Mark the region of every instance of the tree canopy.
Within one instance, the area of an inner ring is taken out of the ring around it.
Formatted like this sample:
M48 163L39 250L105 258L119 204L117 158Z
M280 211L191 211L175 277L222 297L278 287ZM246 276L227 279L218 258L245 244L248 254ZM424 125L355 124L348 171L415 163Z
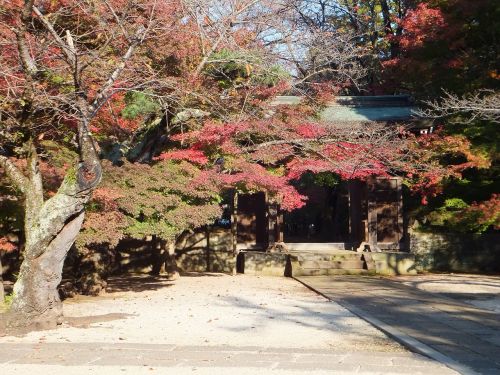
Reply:
M12 251L14 246L23 247L24 260L16 286L13 309L26 320L48 313L48 319L60 314L59 298L55 292L64 259L71 246L112 245L127 235L138 239L152 234L173 242L182 232L210 223L220 214L224 191L264 191L286 211L301 207L307 201L292 184L304 174L330 172L343 179L361 179L371 176L401 175L415 194L413 216L440 230L482 232L499 227L498 165L498 40L500 7L495 2L455 0L232 0L112 0L82 1L17 0L0 3L0 172L8 178L1 181L0 251ZM396 94L413 94L424 116L435 119L436 133L416 138L406 127L369 123L328 123L316 116L337 95ZM299 95L302 99L299 106L277 105L273 98L283 94Z

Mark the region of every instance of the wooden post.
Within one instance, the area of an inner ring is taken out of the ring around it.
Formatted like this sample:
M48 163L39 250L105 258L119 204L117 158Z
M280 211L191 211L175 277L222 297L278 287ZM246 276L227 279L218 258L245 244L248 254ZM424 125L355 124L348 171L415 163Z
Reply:
M403 199L402 184L402 180L401 178L397 178L397 212L398 234L398 250L402 250L401 248L405 245L401 243L404 238L404 230L403 207Z
M367 217L368 241L367 241L372 249L377 249L377 205L375 197L376 182L376 178L370 178L367 182L367 210L368 208Z
M234 265L232 274L236 276L237 268L237 260L238 256L237 241L237 227L238 211L237 213L238 207L238 194L236 190L235 190L233 198L232 223L231 221L232 244L234 259Z
M349 216L349 228L350 240L352 244L356 247L362 242L367 242L367 237L365 233L366 220L363 220L362 205L362 186L360 182L355 180L351 180L348 182Z
M281 210L279 204L277 207L277 234L278 242L284 243L284 222L283 211Z
M352 183L348 179L347 184L347 208L349 213L348 216L348 227L349 241L354 242L353 239L353 227L352 206ZM356 229L354 229L354 232L356 232Z
M277 241L278 221L278 211L277 204L273 203L267 202L268 224L268 248L272 248Z
M206 249L205 247L206 255L205 253L206 259L206 270L207 272L211 272L211 268L210 249L210 229L208 225L205 226L206 245Z

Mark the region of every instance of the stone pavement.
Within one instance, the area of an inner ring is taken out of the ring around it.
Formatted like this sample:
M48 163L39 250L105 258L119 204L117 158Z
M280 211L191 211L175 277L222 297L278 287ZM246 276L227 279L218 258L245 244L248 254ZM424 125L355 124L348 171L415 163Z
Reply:
M318 349L298 349L254 347L208 346L179 346L164 344L141 344L117 343L113 344L95 343L47 343L41 342L36 344L20 343L0 344L0 375L21 374L75 374L100 373L105 374L172 373L181 374L185 373L230 374L296 374L300 373L317 374L423 374L428 375L454 374L456 373L434 361L413 353L401 352L396 353L368 352L345 353Z
M443 362L450 361L448 365L462 373L496 375L500 374L500 314L487 310L475 307L439 294L429 293L385 278L354 276L319 276L315 277L300 277L296 279L325 296L349 309L357 315L374 324L397 339L421 352L430 351L442 356Z

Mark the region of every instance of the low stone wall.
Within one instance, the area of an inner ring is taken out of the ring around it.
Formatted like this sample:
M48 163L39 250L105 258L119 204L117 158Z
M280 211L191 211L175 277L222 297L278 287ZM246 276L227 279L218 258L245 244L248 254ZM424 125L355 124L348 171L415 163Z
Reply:
M376 274L385 275L413 275L417 274L417 270L415 262L415 256L412 254L401 252L374 252L370 254L375 264L375 270Z
M186 238L184 242L176 247L176 256L177 264L180 270L186 272L211 272L232 273L235 267L236 260L232 248L232 236L229 229L216 229L209 231L199 231Z
M178 244L175 250L175 255L178 268L182 272L211 272L232 273L235 267L236 260L232 248L232 238L230 230L216 228L209 231L201 229L186 237L182 243ZM104 265L108 274L151 273L153 259L151 249L151 240L124 239L115 249L110 250L113 254L113 260ZM76 254L73 250L66 259L64 278L73 279L75 271ZM104 248L96 250L95 257L103 258Z
M429 271L485 273L500 273L500 233L495 233L482 235L462 234L443 234L412 232L410 236L410 252L391 252L371 253L376 267L376 274L412 274L416 272ZM176 256L178 267L185 272L215 272L232 273L236 266L232 248L232 237L229 229L213 229L209 232L201 230L194 233L176 248ZM238 264L239 272L250 274L283 276L285 266L284 255L280 254L261 253L249 251L244 253L245 265ZM150 263L147 247L143 244L143 249L128 249L129 254L122 254L121 271L147 271ZM244 260L241 254L239 262ZM123 264L130 262L130 265Z
M415 232L410 234L410 252L414 254L416 259L416 266L419 271L467 272L474 273L500 273L500 233L493 233L480 235L466 234L447 234L423 233Z
M413 231L410 235L410 252L393 252L371 253L377 274L413 274L418 271L466 272L473 273L500 273L500 232L482 235L421 233ZM230 229L215 229L210 231L200 230L188 237L176 249L176 261L181 272L210 272L233 273L237 268L239 272L255 275L290 276L293 268L297 268L297 262L287 260L287 255L276 253L246 252L240 254L237 265L232 249L232 238ZM151 257L150 242L129 240L118 245L114 262L108 269L108 273L118 273L149 272L151 268ZM12 274L19 267L19 259L14 259L15 254L2 255L4 276L6 280L14 279ZM65 264L65 277L70 279L74 270L71 254Z
M287 276L287 262L290 255L278 253L255 252L249 251L247 252L241 252L238 256L238 271L247 274L251 275L274 276Z

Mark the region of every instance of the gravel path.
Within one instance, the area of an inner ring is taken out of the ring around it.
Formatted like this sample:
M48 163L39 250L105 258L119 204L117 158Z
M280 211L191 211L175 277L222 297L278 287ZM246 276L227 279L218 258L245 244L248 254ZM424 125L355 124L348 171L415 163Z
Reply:
M17 375L48 374L60 375L93 374L113 375L124 374L228 374L291 375L312 374L317 375L338 374L391 375L410 374L414 375L451 374L455 372L432 360L408 351L376 329L341 306L320 296L293 279L279 277L231 276L215 274L185 276L176 281L140 276L112 279L108 293L99 297L76 297L64 301L66 322L57 329L30 333L19 337L0 337L0 374Z
M403 348L389 339L383 334L339 305L328 301L312 292L294 280L287 278L255 277L242 275L234 276L214 274L200 277L183 277L174 282L143 277L110 280L110 289L114 291L99 297L78 297L66 300L64 304L64 313L68 321L58 329L31 333L21 337L0 337L0 343L31 343L36 342L61 343L125 343L192 345L229 345L233 347L312 348L347 351L354 350L367 350L381 352L405 352Z

